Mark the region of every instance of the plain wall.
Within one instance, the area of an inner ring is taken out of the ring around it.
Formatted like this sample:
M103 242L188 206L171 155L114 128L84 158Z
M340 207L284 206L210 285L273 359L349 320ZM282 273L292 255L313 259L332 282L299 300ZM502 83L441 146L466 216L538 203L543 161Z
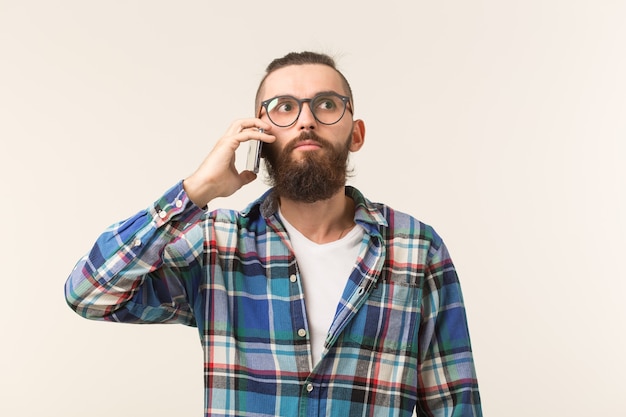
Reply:
M350 81L355 95L356 117L366 120L366 146L351 158L356 174L351 181L373 201L381 201L433 225L446 241L458 270L464 292L485 416L596 416L620 414L625 391L625 272L621 265L626 247L626 116L626 2L605 0L457 1L266 1L0 1L0 117L2 205L0 391L0 416L202 416L202 354L196 331L182 326L135 326L87 321L74 314L65 304L63 286L67 275L105 227L149 205L173 184L191 173L234 119L253 115L253 95L269 61L290 51L310 49L331 54ZM241 209L267 187L259 180L214 205Z

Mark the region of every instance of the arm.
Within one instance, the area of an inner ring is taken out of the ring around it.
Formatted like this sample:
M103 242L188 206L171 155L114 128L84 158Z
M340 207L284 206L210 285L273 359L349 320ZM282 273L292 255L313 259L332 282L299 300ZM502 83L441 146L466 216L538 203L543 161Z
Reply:
M112 225L100 236L89 254L80 260L68 278L65 288L66 299L71 308L86 318L130 322L177 322L194 325L189 302L189 293L201 267L200 258L202 243L192 224L196 223L203 212L191 203L179 182L151 207L122 222Z
M420 332L419 359L418 415L429 416L478 417L482 416L480 398L472 353L469 333L461 289L455 269L445 246L436 234L430 251L426 274L422 308L422 322Z
M193 300L202 269L201 260L204 238L198 227L190 226L198 221L203 212L197 207L204 207L212 198L228 196L257 177L250 171L237 172L235 165L235 152L241 143L252 139L273 142L275 137L258 131L258 127L269 131L272 127L258 119L243 119L233 123L196 171L181 183L171 189L151 207L122 222L113 225L100 236L90 253L79 261L65 284L65 294L68 304L79 314L87 318L116 321L150 323L176 322L194 325L192 310Z

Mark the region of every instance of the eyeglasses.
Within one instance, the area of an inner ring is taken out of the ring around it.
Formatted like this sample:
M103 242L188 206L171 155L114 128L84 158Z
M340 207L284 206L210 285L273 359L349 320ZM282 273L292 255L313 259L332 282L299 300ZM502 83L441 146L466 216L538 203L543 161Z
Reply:
M340 121L344 115L347 107L350 102L350 98L334 92L324 92L316 94L313 98L299 99L289 95L279 96L266 100L261 103L261 108L265 108L267 114L270 121L275 125L279 127L287 127L293 125L299 117L302 111L303 103L308 103L311 111L314 117L319 123L327 125L332 125Z

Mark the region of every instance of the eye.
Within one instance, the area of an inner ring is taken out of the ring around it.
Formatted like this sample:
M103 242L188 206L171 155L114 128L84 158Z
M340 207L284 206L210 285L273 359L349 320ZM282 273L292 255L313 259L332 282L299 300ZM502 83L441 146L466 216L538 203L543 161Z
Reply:
M292 111L294 107L292 102L285 102L283 103L282 103L278 106L277 111L282 112L288 112Z
M278 113L288 113L292 112L297 111L298 107L297 102L291 97L277 97L270 102L267 107L269 112Z
M326 111L334 111L340 107L340 103L338 103L339 99L333 96L320 96L315 99L314 105L317 110Z

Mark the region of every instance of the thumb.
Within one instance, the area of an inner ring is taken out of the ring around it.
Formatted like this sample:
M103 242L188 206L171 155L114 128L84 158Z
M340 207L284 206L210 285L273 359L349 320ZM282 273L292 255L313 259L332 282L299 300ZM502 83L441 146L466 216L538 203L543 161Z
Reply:
M253 181L257 178L257 174L251 171L245 170L239 174L241 181L242 181L242 185L244 185L248 184Z

